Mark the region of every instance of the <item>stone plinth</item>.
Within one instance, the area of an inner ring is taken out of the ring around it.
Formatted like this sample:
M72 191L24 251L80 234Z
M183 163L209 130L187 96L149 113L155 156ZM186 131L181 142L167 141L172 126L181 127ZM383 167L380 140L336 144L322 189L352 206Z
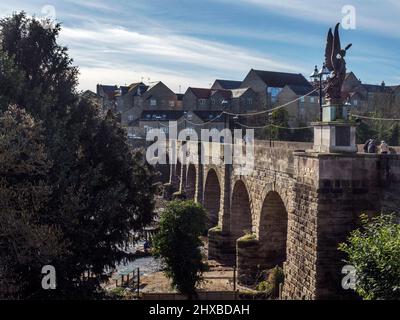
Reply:
M358 149L356 142L356 124L352 122L346 121L334 121L332 122L321 122L311 123L314 127L314 145L312 151L322 153L357 153Z

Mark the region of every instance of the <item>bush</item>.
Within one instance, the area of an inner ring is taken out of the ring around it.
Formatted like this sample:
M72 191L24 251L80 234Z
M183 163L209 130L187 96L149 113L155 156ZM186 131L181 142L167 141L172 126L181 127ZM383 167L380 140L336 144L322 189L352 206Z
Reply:
M400 299L400 226L394 215L382 215L369 219L366 215L362 215L361 219L363 227L352 232L348 238L347 243L340 244L339 249L348 255L348 259L346 262L354 266L356 270L357 279L356 284L356 291L363 299Z
M205 266L202 261L202 257L200 247L202 245L200 237L205 227L206 213L204 209L198 204L191 201L171 201L160 217L160 230L154 240L154 251L156 255L160 257L165 266L164 270L168 278L172 279L172 285L181 293L185 295L190 299L198 297L195 290L197 284L202 280L201 273L205 270Z
M278 266L276 266L276 267L268 271L268 275L267 280L262 281L257 285L256 290L262 292L264 292L268 298L275 299L279 297L279 285L284 283L284 276L283 269Z

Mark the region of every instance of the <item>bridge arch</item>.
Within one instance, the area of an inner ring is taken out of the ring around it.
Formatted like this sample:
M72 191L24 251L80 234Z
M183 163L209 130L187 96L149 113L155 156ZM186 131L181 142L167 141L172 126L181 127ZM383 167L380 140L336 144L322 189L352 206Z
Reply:
M242 180L237 180L234 185L231 199L230 218L229 227L230 225L230 234L235 241L246 233L252 232L252 218L250 200L249 194L245 184Z
M210 169L207 173L204 190L204 207L207 212L207 229L218 225L218 215L220 210L221 196L221 186L216 172L214 169Z
M195 196L196 188L197 174L195 165L192 163L191 162L188 166L187 172L186 187L186 195L187 199L192 200L194 200Z
M269 191L266 195L263 202L259 218L258 238L261 246L260 254L265 262L265 267L268 268L278 265L282 267L286 259L287 236L288 230L288 213L283 200L279 193L275 191Z

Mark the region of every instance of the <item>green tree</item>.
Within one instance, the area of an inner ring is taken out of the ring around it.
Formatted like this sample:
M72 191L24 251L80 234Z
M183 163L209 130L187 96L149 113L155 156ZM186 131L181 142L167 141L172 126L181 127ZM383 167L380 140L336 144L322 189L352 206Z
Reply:
M156 236L154 242L155 254L161 258L165 265L165 274L172 280L172 284L181 293L187 295L189 299L196 297L196 285L202 278L201 274L204 270L200 248L201 244L200 236L205 228L206 212L200 205L191 201L181 201L177 200L170 203L162 214L160 220L160 231Z
M41 268L45 265L53 263L55 257L65 249L60 232L55 226L46 222L46 217L42 214L51 194L51 187L48 183L47 175L51 166L51 162L48 158L43 143L42 128L22 109L12 106L0 118L0 299L14 298L20 298L39 290L33 284L40 284Z
M289 140L291 135L289 127L289 116L288 111L282 108L274 111L270 114L266 124L269 126L265 128L262 133L263 139L280 140L282 141Z
M359 144L363 144L368 140L372 138L376 138L378 135L376 131L369 123L362 121L356 130L356 135L357 143Z
M132 232L141 231L143 226L152 220L154 202L153 170L145 161L143 153L133 153L128 146L125 132L110 114L105 118L101 117L98 107L92 101L79 97L76 90L78 69L72 65L72 60L68 55L67 49L58 45L57 40L60 30L60 24L55 24L52 28L44 27L41 22L34 18L27 17L24 12L4 19L0 20L0 62L5 68L0 69L0 83L6 85L0 87L0 110L6 110L8 102L15 104L20 108L24 107L34 118L42 123L44 151L52 165L48 169L46 180L51 190L45 206L41 207L40 213L43 224L54 226L60 233L61 241L65 247L51 260L57 271L57 289L48 293L37 290L41 283L32 278L32 291L21 293L20 297L30 297L34 292L38 298L49 293L51 298L89 298L101 292L100 283L105 279L104 270L108 267L113 267L122 260L133 258L124 250L132 240ZM90 270L96 277L89 279L82 278L83 273Z
M356 286L356 292L365 299L400 299L400 224L394 215L386 215L382 215L369 219L364 214L362 217L362 229L358 229L352 232L346 243L340 244L339 249L348 255L348 263L354 266L356 270L357 279Z

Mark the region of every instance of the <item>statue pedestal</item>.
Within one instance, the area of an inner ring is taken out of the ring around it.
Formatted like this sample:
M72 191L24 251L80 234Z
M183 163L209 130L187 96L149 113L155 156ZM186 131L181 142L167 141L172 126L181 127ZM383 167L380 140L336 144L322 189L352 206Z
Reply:
M352 122L344 121L343 122L337 121L333 121L329 122L320 122L312 123L312 126L314 126L314 142L313 151L321 153L357 153L358 149L356 143L356 124Z
M323 106L323 110L322 115L323 121L312 123L314 127L314 142L313 151L323 153L357 153L358 149L356 143L356 128L357 124L348 120L348 108L343 104L331 102Z

